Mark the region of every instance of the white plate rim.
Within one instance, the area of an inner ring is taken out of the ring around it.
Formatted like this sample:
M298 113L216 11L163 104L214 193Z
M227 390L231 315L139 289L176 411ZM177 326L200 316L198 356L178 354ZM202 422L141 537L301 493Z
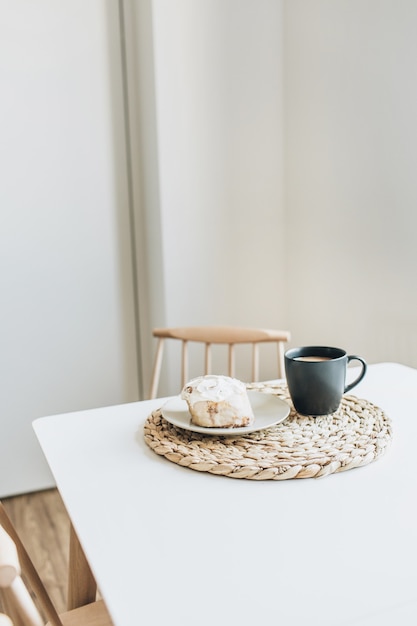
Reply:
M161 408L162 417L171 424L182 429L202 434L217 435L234 436L253 433L271 427L280 423L286 419L290 412L290 407L288 403L274 395L255 390L248 390L248 396L255 414L255 422L249 426L233 428L211 428L199 426L191 423L191 418L186 401L182 400L180 396L176 396L167 400ZM261 408L254 406L261 398L269 408L276 406L280 410L272 417L262 412Z

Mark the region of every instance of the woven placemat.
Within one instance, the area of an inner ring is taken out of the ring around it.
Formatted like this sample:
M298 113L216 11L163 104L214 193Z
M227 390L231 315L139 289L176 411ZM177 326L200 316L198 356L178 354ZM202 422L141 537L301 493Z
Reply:
M248 388L274 394L287 402L291 408L290 414L286 420L275 426L243 436L204 435L173 426L163 418L160 409L155 411L147 418L144 428L144 437L147 444L154 452L177 464L195 470L229 477L256 480L283 480L287 479L320 477L365 465L379 458L385 451L392 438L392 429L390 420L382 410L368 401L351 396L344 396L337 412L331 415L315 417L300 416L294 409L285 385L251 384Z

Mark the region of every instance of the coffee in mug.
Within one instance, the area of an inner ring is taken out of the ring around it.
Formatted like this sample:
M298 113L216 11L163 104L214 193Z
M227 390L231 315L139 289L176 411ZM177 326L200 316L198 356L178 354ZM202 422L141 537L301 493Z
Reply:
M303 356L297 357L294 359L298 361L311 362L320 362L324 361L331 360L331 357L316 356L312 355L314 356Z
M299 414L315 416L334 413L339 407L343 394L354 388L364 377L367 369L367 365L364 359L355 355L349 355L343 350L339 348L320 346L307 346L288 350L285 354L285 368L288 388L294 407ZM361 371L354 381L346 385L347 364L355 359L361 363Z

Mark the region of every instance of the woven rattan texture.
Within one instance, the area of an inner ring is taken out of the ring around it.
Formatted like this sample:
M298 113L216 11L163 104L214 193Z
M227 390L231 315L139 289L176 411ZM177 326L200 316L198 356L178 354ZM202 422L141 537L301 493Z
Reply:
M159 410L154 411L145 422L144 435L147 445L156 453L179 465L195 470L229 477L256 480L283 480L287 479L320 477L365 465L379 458L386 450L392 438L392 429L390 420L382 410L368 401L351 396L344 396L337 412L331 415L316 417L306 417L295 413L285 385L252 384L250 388L274 394L289 403L291 410L289 417L283 422L273 427L243 436L221 436L205 435L177 428L166 421Z

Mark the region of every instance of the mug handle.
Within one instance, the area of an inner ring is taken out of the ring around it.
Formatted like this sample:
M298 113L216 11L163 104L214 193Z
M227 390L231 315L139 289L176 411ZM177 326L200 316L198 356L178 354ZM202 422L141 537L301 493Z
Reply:
M349 391L359 383L364 377L366 373L367 369L367 365L365 361L361 357L353 355L348 355L347 360L348 358L348 363L353 360L358 360L362 364L362 368L361 371L356 379L345 387L344 392L345 393Z

